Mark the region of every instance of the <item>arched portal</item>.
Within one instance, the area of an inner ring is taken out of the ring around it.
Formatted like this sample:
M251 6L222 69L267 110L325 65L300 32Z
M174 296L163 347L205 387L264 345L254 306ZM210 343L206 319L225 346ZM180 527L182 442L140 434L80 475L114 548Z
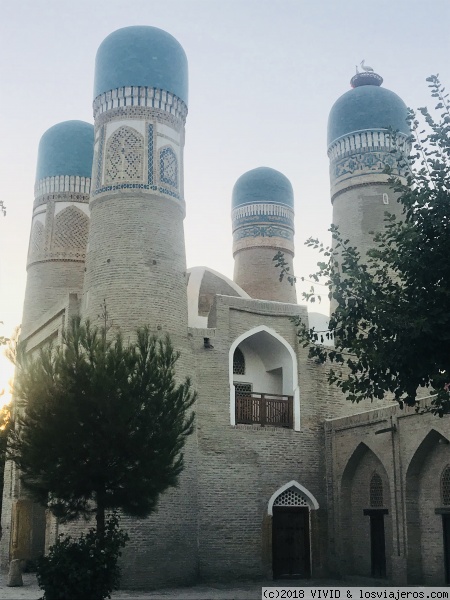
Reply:
M311 574L311 524L310 511L319 508L317 500L307 489L295 481L290 481L275 492L270 499L268 507L268 514L272 516L272 567L274 579L289 578L309 578Z
M300 430L300 412L297 365L296 355L290 344L272 329L265 326L259 326L238 337L230 347L229 356L230 404L230 421L233 426L239 423L256 423L268 425L289 427ZM241 362L245 367L244 373L236 373L236 349Z
M450 449L449 440L436 430L431 429L418 446L408 465L406 473L406 515L408 551L407 562L408 584L421 583L427 585L444 585L450 581L450 506L445 505L446 498L443 493L445 469L450 463Z
M392 545L392 523L390 505L390 487L386 470L380 459L376 455L366 444L360 443L354 450L347 463L342 475L340 500L341 504L340 523L341 533L339 539L342 574L379 578L390 576L392 569L391 565Z

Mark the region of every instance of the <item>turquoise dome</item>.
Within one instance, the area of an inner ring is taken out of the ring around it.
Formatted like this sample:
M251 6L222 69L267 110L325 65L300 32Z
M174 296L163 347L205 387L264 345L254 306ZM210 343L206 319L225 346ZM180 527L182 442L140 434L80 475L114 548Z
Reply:
M86 122L76 120L72 120L56 124L45 132L41 138L39 145L37 165L36 181L47 177L64 175L69 176L91 177L93 158L94 136L94 126Z
M102 93L125 86L142 86L160 89L173 93L187 104L188 98L188 67L186 54L181 46L175 38L163 30L148 26L133 26L120 29L110 34L101 44L96 55L94 87L94 99Z
M390 127L408 135L410 131L407 121L407 108L402 99L390 90L374 85L362 85L343 94L335 103L331 109L328 122L328 145L340 137L356 131L375 129L386 129Z
M263 202L281 204L294 208L294 202L293 189L289 180L280 172L271 168L265 167L259 167L243 174L237 181L234 186L232 194L232 208L236 208L243 205Z

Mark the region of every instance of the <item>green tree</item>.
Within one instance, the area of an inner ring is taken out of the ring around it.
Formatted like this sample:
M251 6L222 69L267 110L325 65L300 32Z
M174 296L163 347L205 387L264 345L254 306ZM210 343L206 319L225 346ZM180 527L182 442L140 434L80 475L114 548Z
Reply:
M393 398L401 405L418 406L418 391L425 388L430 398L427 410L441 416L450 413L450 111L448 96L436 75L427 79L433 97L438 99L436 118L425 108L420 108L422 127L414 112L410 114L413 148L412 156L405 158L404 166L408 172L406 184L391 177L391 185L399 193L403 211L402 220L386 213L385 228L374 236L374 246L363 259L357 249L341 236L337 228L332 227L333 248L327 248L317 240L311 239L306 244L319 250L324 256L323 262L318 263L319 271L311 276L314 283L323 282L329 287L329 296L335 306L326 332L310 330L297 320L300 341L309 348L309 355L321 362L330 361L329 381L338 386L353 403L365 399ZM281 276L289 276L282 255L274 258L281 269ZM334 337L334 348L321 345L325 337ZM305 298L316 300L314 288Z
M9 435L11 428L11 414L10 412L11 408L9 404L0 407L0 490L3 490L4 474L4 469L6 457L6 453L7 443ZM0 513L1 515L2 501L2 495L0 495ZM3 392L0 395L1 396Z
M137 330L136 341L125 345L120 335L107 342L105 332L75 319L66 332L61 346L44 347L33 361L24 351L18 352L15 388L15 397L20 398L17 425L11 434L8 455L20 468L22 484L37 502L50 508L54 515L64 521L95 515L98 535L101 539L105 532L105 512L117 509L136 517L145 517L155 509L160 494L170 486L175 486L183 466L182 450L187 436L193 431L194 414L188 411L197 398L188 379L181 383L175 381L175 366L180 353L174 351L169 339L159 340L151 336L147 327Z

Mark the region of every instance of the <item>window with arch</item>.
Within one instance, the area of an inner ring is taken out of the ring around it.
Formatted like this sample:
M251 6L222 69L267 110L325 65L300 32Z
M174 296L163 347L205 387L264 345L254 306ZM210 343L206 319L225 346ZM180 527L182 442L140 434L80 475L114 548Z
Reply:
M143 179L143 166L144 138L139 132L129 127L123 126L112 134L107 143L106 148L106 157L105 184L110 184L124 182L141 182Z
M245 359L244 355L240 349L236 348L233 355L233 374L241 375L245 375Z
M450 465L447 465L443 471L441 477L441 498L443 506L450 506Z
M276 499L273 504L274 507L278 506L281 507L308 507L309 505L303 494L296 487L291 487L280 494Z
M178 163L177 158L173 150L169 147L164 147L160 152L160 178L161 182L165 183L173 187L178 188Z
M381 477L378 473L374 472L372 476L370 482L370 488L369 492L370 500L370 507L376 508L383 507L383 485Z

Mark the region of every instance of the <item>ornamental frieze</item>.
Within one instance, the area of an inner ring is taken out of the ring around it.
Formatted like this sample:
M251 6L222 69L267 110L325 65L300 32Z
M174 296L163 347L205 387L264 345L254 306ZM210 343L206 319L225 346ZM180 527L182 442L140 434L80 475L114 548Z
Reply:
M293 240L293 231L284 227L268 226L263 225L259 226L244 227L235 231L233 235L234 242L243 238L250 237L277 237L289 240Z
M396 156L389 152L363 152L365 153L355 154L340 160L333 161L330 165L330 176L335 179L345 177L365 174L370 173L377 173L381 174L385 173L386 167L390 168L394 174L404 175L404 169L399 168L399 163Z

